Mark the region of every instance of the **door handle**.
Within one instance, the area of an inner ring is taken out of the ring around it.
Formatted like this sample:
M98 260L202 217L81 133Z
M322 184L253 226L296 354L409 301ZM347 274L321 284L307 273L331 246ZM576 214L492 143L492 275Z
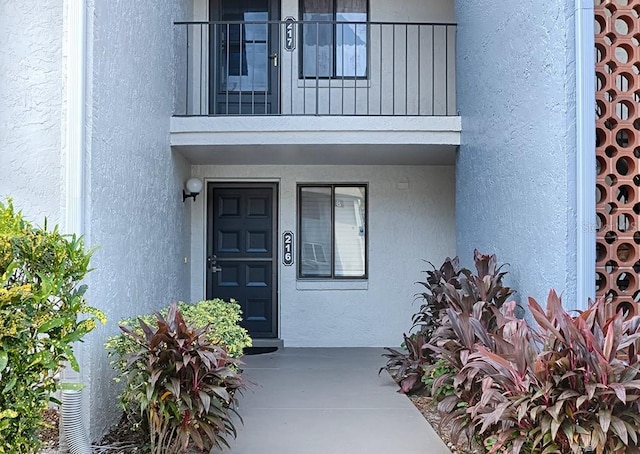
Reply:
M211 256L207 257L207 265L208 267L211 271L213 273L221 272L222 268L218 266L217 265L217 258L216 254Z
M269 58L273 60L273 66L276 67L278 66L278 54L276 53L274 53L270 55Z

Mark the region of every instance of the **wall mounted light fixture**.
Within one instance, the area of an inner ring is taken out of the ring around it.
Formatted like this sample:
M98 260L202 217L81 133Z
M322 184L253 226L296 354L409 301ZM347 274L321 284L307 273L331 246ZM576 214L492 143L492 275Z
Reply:
M201 180L197 178L191 178L185 183L185 187L183 190L183 203L187 198L192 197L195 202L196 196L200 193L203 187L203 184Z

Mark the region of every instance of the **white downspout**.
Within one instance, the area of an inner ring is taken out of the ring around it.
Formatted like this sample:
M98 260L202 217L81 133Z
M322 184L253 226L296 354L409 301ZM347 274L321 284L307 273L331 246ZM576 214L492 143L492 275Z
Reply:
M63 133L63 151L65 204L64 211L64 229L66 233L80 235L85 234L85 117L86 19L86 0L66 0L64 48L66 49L65 112L65 127ZM62 391L61 428L62 441L72 454L92 454L82 416L82 391ZM63 382L83 382L82 374L77 374L68 367L63 371L62 378ZM83 348L78 342L73 348L79 364L83 365Z
M577 309L586 309L588 298L595 299L595 273L596 217L595 194L596 175L595 168L595 89L595 62L594 51L595 41L593 0L575 0L575 7L576 89L576 134L577 138L576 165L577 204L576 208L577 224L576 260L577 264L576 288Z

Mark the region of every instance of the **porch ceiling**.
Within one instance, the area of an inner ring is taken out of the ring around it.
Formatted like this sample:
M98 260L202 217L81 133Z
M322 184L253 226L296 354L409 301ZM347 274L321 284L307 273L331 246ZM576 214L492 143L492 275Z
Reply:
M460 117L261 117L173 117L171 123L171 146L193 164L241 164L283 165L287 164L386 165L441 165L454 163L456 150L460 142Z

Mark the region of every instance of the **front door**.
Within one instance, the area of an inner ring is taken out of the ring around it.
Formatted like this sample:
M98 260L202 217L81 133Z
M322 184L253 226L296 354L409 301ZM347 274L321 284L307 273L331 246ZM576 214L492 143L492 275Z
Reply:
M257 115L278 113L278 80L279 24L270 21L277 21L279 16L278 8L279 0L210 0L210 42L212 43L210 51L210 72L212 76L210 84L210 113L217 115Z
M276 222L277 184L273 183L222 184L210 183L208 187L207 266L207 298L235 299L240 305L243 313L243 325L254 338L277 338L277 227Z

